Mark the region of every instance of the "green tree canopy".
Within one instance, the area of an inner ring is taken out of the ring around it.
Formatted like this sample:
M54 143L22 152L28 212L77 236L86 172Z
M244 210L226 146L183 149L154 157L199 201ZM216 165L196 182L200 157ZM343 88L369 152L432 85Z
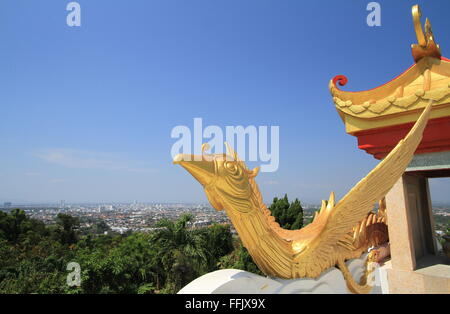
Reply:
M78 218L73 216L61 213L59 213L56 218L56 221L57 225L61 228L60 231L60 238L62 243L70 245L76 243L77 241L77 234L76 230L80 227L80 222Z
M291 230L295 230L299 229L303 227L303 209L299 200L296 198L294 202L290 203L286 193L285 196L280 199L276 197L273 200L273 202L269 208L272 214L275 218L276 222L278 222L282 228Z
M238 238L232 235L230 225L214 224L208 227L192 228L193 215L184 215L176 220L162 219L155 225L156 229L148 233L142 232L133 232L121 235L113 232L104 233L110 229L105 222L94 220L86 221L91 226L81 230L79 218L62 213L58 214L54 224L46 225L41 221L29 217L23 210L15 209L8 213L0 212L0 293L174 293L196 278L206 273L222 268L237 268L261 274L251 257ZM289 203L287 196L275 202L271 209L280 220L292 227L301 227L301 206L299 200ZM70 287L65 283L68 272L66 268L69 262L77 262L81 267L81 286Z

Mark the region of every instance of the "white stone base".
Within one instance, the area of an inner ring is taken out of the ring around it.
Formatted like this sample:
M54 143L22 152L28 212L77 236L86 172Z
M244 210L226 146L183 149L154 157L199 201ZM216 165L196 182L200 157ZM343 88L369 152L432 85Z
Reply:
M340 270L334 267L324 272L321 276L316 279L304 278L287 280L260 276L246 271L231 269L220 270L203 275L190 283L178 292L180 294L308 294L312 293L325 294L346 294L350 293ZM347 266L354 279L358 282L364 270L366 254L361 259L354 259L347 262ZM371 292L374 294L379 294L386 290L382 285L384 275L382 270L378 269L374 272L374 287Z

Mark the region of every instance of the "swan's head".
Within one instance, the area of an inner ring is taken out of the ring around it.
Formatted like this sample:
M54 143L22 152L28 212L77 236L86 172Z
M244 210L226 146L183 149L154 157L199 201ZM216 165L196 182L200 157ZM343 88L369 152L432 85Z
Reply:
M237 210L241 212L249 212L252 208L251 203L252 189L249 181L257 175L259 168L253 170L249 170L243 161L239 160L236 153L232 149L227 146L227 154L204 154L200 155L182 154L176 155L173 162L180 165L185 169L203 186L208 199L213 207L217 210L222 210L225 208L231 210Z

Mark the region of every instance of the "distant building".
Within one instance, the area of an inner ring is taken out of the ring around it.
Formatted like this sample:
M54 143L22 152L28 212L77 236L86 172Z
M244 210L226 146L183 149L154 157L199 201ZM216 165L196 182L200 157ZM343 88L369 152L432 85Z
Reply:
M4 206L2 207L6 208L10 208L12 205L12 203L10 202L4 202Z

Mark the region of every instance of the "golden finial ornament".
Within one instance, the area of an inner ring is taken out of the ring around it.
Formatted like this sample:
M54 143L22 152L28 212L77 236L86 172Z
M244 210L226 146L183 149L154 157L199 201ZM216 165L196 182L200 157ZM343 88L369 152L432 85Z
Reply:
M441 57L441 53L439 45L435 43L434 36L432 30L431 23L427 17L424 25L425 31L423 30L420 19L422 14L419 5L414 5L412 8L412 12L414 27L418 43L411 46L412 50L412 54L414 59L416 63L424 57L432 57L440 59Z

